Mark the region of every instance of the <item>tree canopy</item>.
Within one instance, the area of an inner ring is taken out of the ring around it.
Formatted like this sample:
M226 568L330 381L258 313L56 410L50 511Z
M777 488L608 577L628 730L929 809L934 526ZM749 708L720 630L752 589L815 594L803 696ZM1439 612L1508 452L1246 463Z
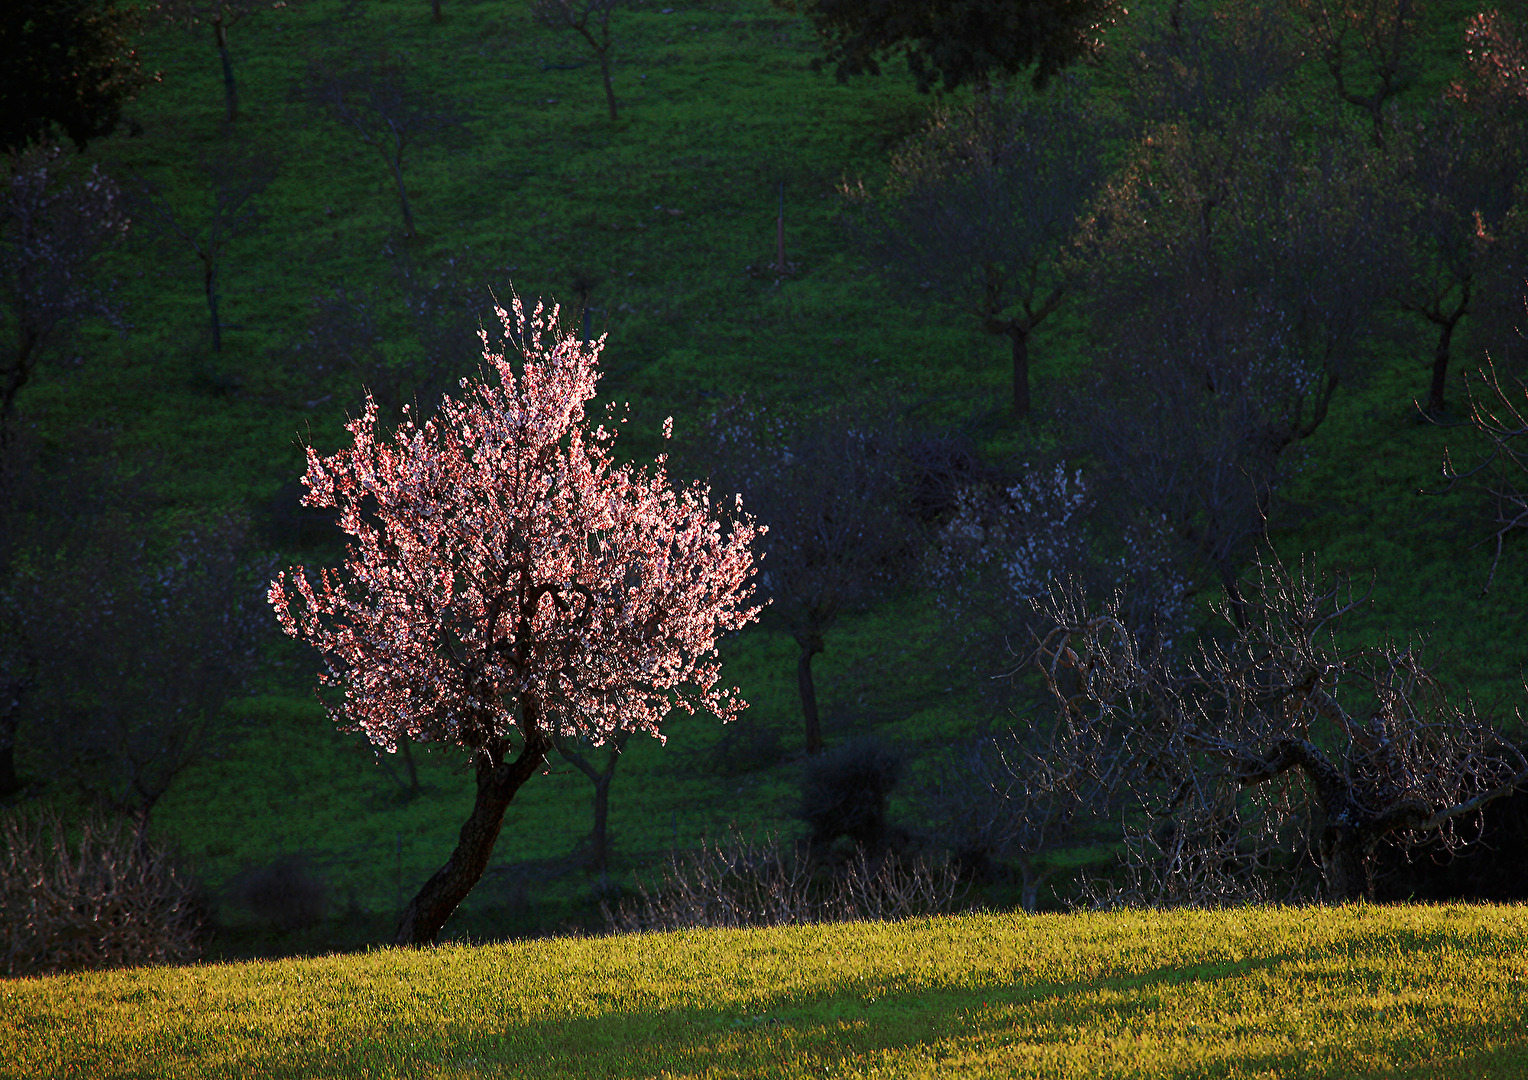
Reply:
M931 4L901 0L775 0L781 7L804 13L814 26L827 54L815 64L832 63L840 81L857 74L880 74L880 61L890 54L903 54L920 90L929 91L938 82L948 91L966 83L982 83L994 76L1017 75L1033 68L1032 79L1038 88L1061 70L1095 51L1100 32L1114 20L1115 0L934 0Z
M141 21L136 11L119 7L116 0L20 0L0 7L0 55L6 59L0 67L0 150L17 151L29 142L44 138L55 125L79 146L113 131L123 106L146 80L131 38Z

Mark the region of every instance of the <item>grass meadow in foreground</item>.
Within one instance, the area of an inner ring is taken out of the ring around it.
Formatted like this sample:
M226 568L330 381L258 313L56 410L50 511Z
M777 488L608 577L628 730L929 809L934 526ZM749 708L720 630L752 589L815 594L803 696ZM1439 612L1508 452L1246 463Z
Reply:
M9 1077L832 1077L1145 1076L1503 1077L1528 1075L1528 1032L1523 1025L1528 976L1528 909L1521 906L1357 907L1025 916L1007 914L770 929L532 941L510 944L74 975L0 983L0 1074Z

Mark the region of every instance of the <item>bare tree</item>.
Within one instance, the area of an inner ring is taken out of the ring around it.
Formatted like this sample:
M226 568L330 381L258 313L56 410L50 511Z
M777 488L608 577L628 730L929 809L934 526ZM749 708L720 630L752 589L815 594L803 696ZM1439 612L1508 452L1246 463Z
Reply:
M303 88L304 95L342 125L349 128L381 155L394 178L406 237L415 237L414 217L404 177L405 157L414 147L464 132L462 115L435 93L411 83L411 66L404 55L383 53L354 55L341 62L327 61L311 63Z
M849 224L861 245L906 289L925 290L970 314L985 333L1009 338L1013 369L1013 409L1020 416L1030 411L1030 342L1037 329L1062 306L1073 286L1076 268L1070 254L1078 223L1103 178L1101 117L1088 107L1080 89L1063 80L1043 95L1024 89L994 89L961 106L939 106L927 127L896 154L884 197L871 201L861 186L844 189L852 206Z
M1426 412L1434 416L1444 411L1446 380L1460 321L1487 313L1486 325L1501 321L1500 312L1518 307L1528 255L1528 229L1523 225L1520 179L1528 165L1528 78L1518 69L1524 49L1512 25L1494 13L1473 19L1466 36L1465 75L1420 120L1404 129L1405 144L1397 150L1404 158L1403 180L1409 197L1395 226L1412 238L1411 256L1392 293L1399 306L1436 327Z
M493 302L469 250L436 262L432 272L421 268L407 245L391 242L382 251L393 271L391 283L358 289L341 285L314 299L314 311L303 339L292 346L287 359L316 386L332 385L331 376L345 367L358 377L390 424L399 421L406 405L417 418L427 419L442 396L475 368L480 356L478 313Z
M594 53L600 66L610 120L615 121L618 115L612 80L612 57L615 40L610 24L613 13L622 6L623 0L531 0L531 12L540 24L554 30L576 32Z
M1295 124L1274 115L1245 131L1192 133L1169 125L1152 130L1102 203L1089 238L1095 268L1088 299L1100 345L1091 376L1075 391L1070 411L1078 450L1095 457L1101 505L1126 516L1121 523L1166 540L1184 554L1184 573L1198 563L1211 571L1235 604L1239 561L1264 527L1287 449L1320 428L1337 388L1362 374L1361 340L1375 328L1398 257L1394 238L1383 229L1393 188L1383 159L1335 139L1297 137Z
M1421 0L1293 0L1311 48L1322 57L1339 99L1364 113L1371 124L1374 146L1385 144L1386 105L1412 85L1418 75L1418 22L1426 10Z
M1504 266L1521 266L1528 251L1528 236L1515 218L1519 211L1516 189L1521 167L1528 162L1520 146L1515 153L1504 153L1482 128L1481 119L1442 103L1408 133L1411 145L1404 178L1413 197L1398 225L1412 238L1411 255L1392 292L1400 307L1436 328L1426 411L1437 416L1445 410L1445 392L1456 332L1462 320L1481 306L1501 306L1503 297L1484 295L1487 290L1516 292L1521 279L1500 272Z
M122 328L117 306L92 284L100 259L118 243L129 228L118 187L96 167L73 167L58 147L37 147L9 157L5 185L0 196L0 349L0 452L15 415L16 399L42 362L57 351L80 323L95 317Z
M49 560L29 562L12 575L9 594L37 658L37 688L28 700L27 720L48 750L51 765L94 800L145 825L155 805L183 771L218 746L226 733L218 717L223 704L252 669L260 635L269 632L260 596L264 567L250 564L238 523L217 521L171 537L154 537L148 523L132 511L96 517L87 528L72 532Z
M608 870L609 854L608 820L610 788L617 768L630 736L630 732L620 731L600 747L585 739L571 739L560 736L553 737L553 744L558 753L588 779L594 787L593 824L590 836L590 867L603 879Z
M225 93L226 118L228 123L234 123L238 111L237 90L228 43L228 33L231 28L256 12L297 6L303 0L155 0L153 6L162 18L190 29L205 24L212 29L221 62Z
M789 420L783 412L755 407L741 400L712 417L705 445L697 449L695 464L709 472L718 488L736 490L769 531L762 539L761 589L770 599L769 615L785 624L799 648L797 671L808 754L819 753L823 743L812 662L825 648L825 636L843 612L864 604L910 568L915 525L905 508L905 476L890 412L852 404Z
M0 799L23 789L17 770L18 736L44 678L44 655L49 643L33 633L36 611L29 601L28 575L91 535L102 520L120 517L146 507L145 469L123 464L112 451L109 440L93 430L71 432L56 448L48 448L30 427L16 426L0 466ZM42 596L53 596L77 585L77 578L64 574ZM40 747L47 743L35 730L30 741Z
M210 199L201 212L175 204L159 185L141 180L139 200L144 214L152 217L161 228L188 246L200 265L205 300L208 307L214 353L221 351L223 325L220 313L219 278L229 245L235 238L258 227L265 220L254 201L275 178L278 166L270 152L240 144L199 158L199 168L207 184Z
M1435 837L1451 850L1463 845L1483 806L1528 782L1528 758L1474 710L1451 704L1414 644L1342 645L1339 624L1364 601L1345 579L1323 578L1264 557L1243 584L1244 614L1238 619L1221 606L1222 634L1208 637L1182 661L1164 653L1147 656L1113 604L1094 608L1062 587L1042 602L1054 628L1039 641L1034 662L1055 699L1059 725L1077 733L1083 749L1108 744L1125 748L1121 784L1152 822L1158 850L1174 848L1174 835L1202 837L1175 857L1191 854L1212 903L1236 864L1267 850L1267 838L1303 839L1319 862L1326 897L1334 903L1373 896L1371 874L1376 847L1384 840L1410 846Z
M1528 409L1523 400L1525 387L1521 382L1505 383L1493 364L1488 363L1469 381L1470 423L1473 431L1485 445L1484 454L1465 468L1456 464L1452 450L1445 450L1443 470L1448 489L1462 484L1480 489L1494 504L1494 530L1485 540L1494 541L1495 553L1482 592L1489 592L1500 562L1506 537L1517 529L1528 528Z

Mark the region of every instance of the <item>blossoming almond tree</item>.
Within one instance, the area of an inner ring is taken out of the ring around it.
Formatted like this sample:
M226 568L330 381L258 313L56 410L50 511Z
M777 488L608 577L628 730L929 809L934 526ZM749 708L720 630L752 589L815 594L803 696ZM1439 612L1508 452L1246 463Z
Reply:
M496 309L504 330L503 352L492 352L485 331L483 378L463 381L460 399L446 398L433 418L419 426L407 417L391 438L378 437L374 401L348 427L354 444L327 458L308 448L305 505L336 508L352 543L344 565L311 577L300 567L276 577L268 596L286 633L315 645L327 662L320 682L343 689L343 701L330 710L334 720L390 750L400 738L453 742L470 750L476 777L476 800L453 853L407 906L395 936L398 944L429 944L483 874L513 795L542 767L555 734L601 742L641 730L663 739L659 728L672 709L706 710L727 721L746 706L732 691L718 689L717 637L755 620L753 541L762 531L740 505L729 521L715 511L706 487L672 488L662 455L650 469L614 464L611 432L586 421L585 406L595 393L602 340L588 344L558 330L558 309L525 311L516 300L512 312Z

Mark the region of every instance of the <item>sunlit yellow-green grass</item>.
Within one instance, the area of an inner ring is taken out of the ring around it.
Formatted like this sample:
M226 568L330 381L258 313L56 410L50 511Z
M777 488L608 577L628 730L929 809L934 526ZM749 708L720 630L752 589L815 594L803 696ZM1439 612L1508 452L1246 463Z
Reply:
M243 964L136 970L0 983L0 1072L7 1076L833 1077L1144 1076L1502 1077L1528 1075L1528 909L1521 906L1363 907L1026 916L1008 914L744 931L708 931L403 951Z

